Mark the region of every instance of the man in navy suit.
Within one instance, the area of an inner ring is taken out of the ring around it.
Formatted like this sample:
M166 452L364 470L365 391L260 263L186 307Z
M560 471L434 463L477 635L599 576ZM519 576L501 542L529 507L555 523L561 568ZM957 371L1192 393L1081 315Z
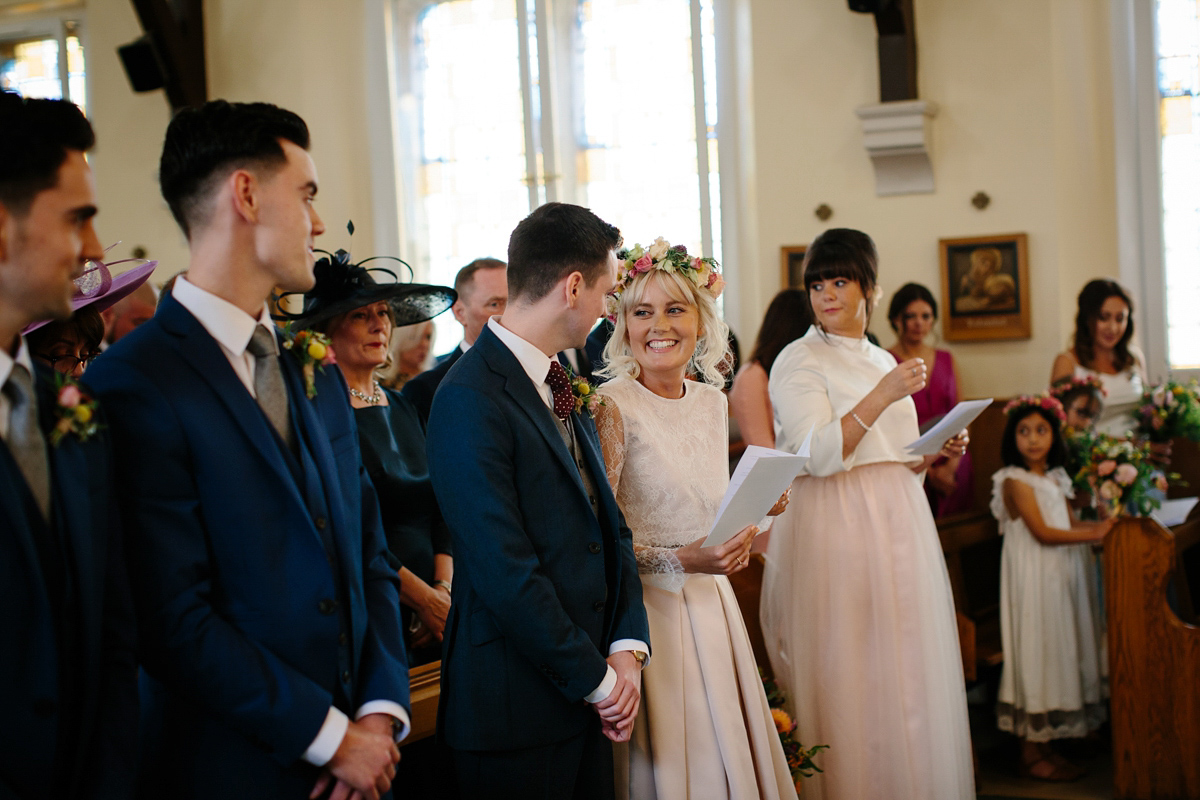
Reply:
M582 345L616 282L618 231L584 208L554 202L539 208L517 226L509 240L509 304L502 317L493 318L441 384L429 422L428 449L432 482L453 536L456 559L454 598L445 630L439 722L440 733L454 752L455 772L463 797L612 798L614 789L611 741L627 741L640 700L640 669L649 654L647 621L629 532L609 488L594 423L587 412L576 413L574 395L555 353Z
M457 272L454 284L458 297L452 308L455 319L465 328L462 342L449 353L439 357L436 365L406 382L401 392L415 407L422 422L427 422L435 393L445 376L461 356L474 344L490 317L504 313L507 304L508 294L505 262L492 258L479 258L469 263Z
M401 633L397 574L390 569L374 491L361 466L357 434L344 380L337 369L305 370L308 350L289 350L266 311L272 288L301 292L313 286L313 239L325 230L312 205L318 186L305 124L297 115L267 104L214 102L178 113L168 128L159 172L163 195L189 240L190 265L152 319L114 345L89 370L88 376L109 413L129 539L130 572L148 682L142 693L153 698L143 759L142 793L151 798L303 798L329 791L339 800L355 793L374 799L387 792L399 757L396 742L408 728L408 674Z
M0 798L123 798L132 795L137 706L133 616L125 577L110 469L110 452L105 433L69 432L55 443L49 436L64 412L50 372L34 366L21 330L36 320L70 317L74 282L87 261L104 255L91 221L97 209L92 174L83 155L94 142L91 126L71 102L22 98L0 92L0 604L0 702L5 717L0 729Z

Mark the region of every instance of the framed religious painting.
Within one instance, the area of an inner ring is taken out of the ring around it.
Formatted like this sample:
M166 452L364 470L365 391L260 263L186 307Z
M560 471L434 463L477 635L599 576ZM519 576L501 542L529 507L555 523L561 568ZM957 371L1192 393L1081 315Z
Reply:
M970 341L1016 339L1029 339L1031 335L1031 316L1026 233L939 240L943 335L947 341Z
M803 272L803 261L808 245L781 246L781 289L794 288L804 289Z

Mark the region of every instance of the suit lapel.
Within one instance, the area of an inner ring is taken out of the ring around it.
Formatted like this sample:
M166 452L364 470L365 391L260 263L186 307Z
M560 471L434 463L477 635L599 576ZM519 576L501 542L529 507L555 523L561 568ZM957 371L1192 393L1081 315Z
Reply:
M505 390L535 425L551 449L575 482L581 493L587 494L572 455L564 441L555 421L553 413L546 404L516 357L486 326L474 346L481 347L481 352L489 367L506 378Z
M183 358L211 388L234 422L267 464L289 488L300 505L304 505L297 486L269 423L256 402L234 371L221 347L203 327L196 318L172 297L167 295L155 317L161 317L164 328L177 337L177 348Z

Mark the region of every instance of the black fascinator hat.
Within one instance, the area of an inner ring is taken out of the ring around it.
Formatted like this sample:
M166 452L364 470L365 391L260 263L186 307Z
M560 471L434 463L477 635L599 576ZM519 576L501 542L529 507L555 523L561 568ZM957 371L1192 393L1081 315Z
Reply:
M385 259L395 261L407 268L411 281L412 269L407 263L397 258L382 256L370 258L356 264L351 263L348 251L340 250L333 254L318 249L325 256L314 263L315 286L303 295L303 309L299 314L280 311L274 318L289 322L294 329L307 329L326 321L335 316L380 301L390 301L394 314L396 327L414 324L431 319L451 307L458 297L451 287L401 281L393 270L382 267L364 267L368 262Z

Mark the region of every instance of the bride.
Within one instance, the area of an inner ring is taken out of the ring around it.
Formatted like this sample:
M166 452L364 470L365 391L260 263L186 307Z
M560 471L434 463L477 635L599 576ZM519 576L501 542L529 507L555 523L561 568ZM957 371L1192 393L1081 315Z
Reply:
M691 798L795 798L796 793L769 708L741 614L727 576L745 566L757 527L746 527L723 546L701 547L727 486L727 402L719 387L725 380L719 369L726 359L727 326L717 317L715 299L723 285L711 259L697 259L659 239L645 252L639 246L623 256L617 288L609 301L616 328L606 348L603 375L613 379L599 388L603 404L595 408L610 483L633 534L654 654L644 670L642 705L629 744L615 751L618 797L664 800ZM778 515L786 504L786 494L771 512Z

